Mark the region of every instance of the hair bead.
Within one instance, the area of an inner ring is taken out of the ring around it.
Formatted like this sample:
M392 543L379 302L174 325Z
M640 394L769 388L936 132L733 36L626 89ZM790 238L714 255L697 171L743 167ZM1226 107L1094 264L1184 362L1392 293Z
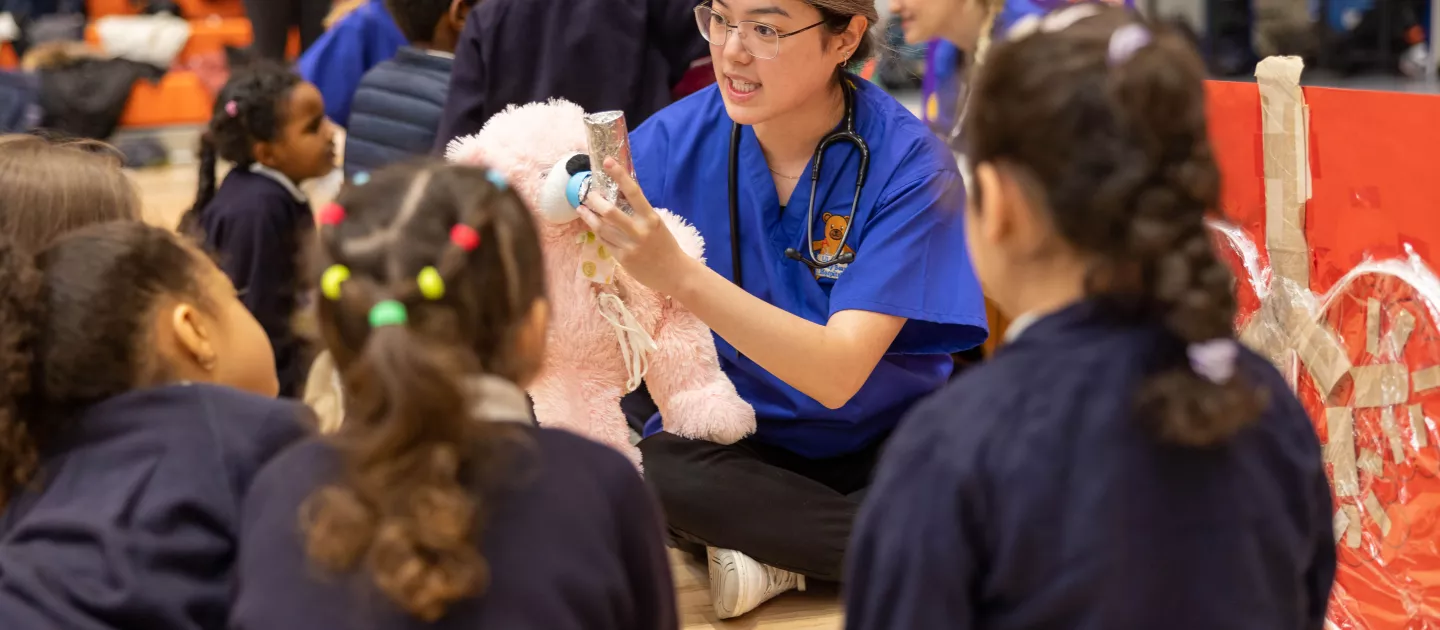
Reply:
M488 169L486 175L487 179L498 189L502 191L509 189L508 182L504 176L500 171L493 169Z
M450 238L453 243L465 251L472 251L478 247L480 243L480 236L474 229L466 225L458 224L451 229Z
M378 328L388 326L404 326L408 321L408 314L404 305L396 300L388 299L376 303L370 310L368 316L369 325L373 328Z
M332 202L327 204L318 212L318 217L321 224L331 226L337 225L345 219L346 213L343 207L336 203Z
M427 266L419 272L417 279L417 284L422 295L428 300L438 300L444 297L445 293L445 286L440 273L434 266Z
M332 301L339 300L341 291L342 284L350 278L350 271L344 265L334 264L327 268L322 275L320 284L323 295L328 299Z

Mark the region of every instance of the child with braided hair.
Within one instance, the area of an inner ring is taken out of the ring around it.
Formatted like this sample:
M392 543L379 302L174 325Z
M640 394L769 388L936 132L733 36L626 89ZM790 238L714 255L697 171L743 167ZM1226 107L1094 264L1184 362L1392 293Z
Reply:
M336 203L321 209L317 317L321 335L343 382L345 419L336 432L294 447L263 471L245 505L238 597L231 627L237 630L444 628L639 630L675 629L678 620L658 509L630 462L610 448L573 434L534 426L523 388L542 366L548 314L541 249L532 214L497 172L428 160L386 167L342 191Z
M1137 20L1127 11L1087 3L1022 22L992 50L977 83L966 135L976 183L965 215L967 241L977 274L1014 325L993 360L972 369L909 414L889 443L858 522L848 569L847 627L853 630L908 628L1005 629L1067 628L1096 629L1322 628L1336 563L1332 526L1332 498L1318 441L1307 415L1276 367L1235 340L1233 277L1213 250L1205 219L1219 204L1220 176L1207 136L1203 63L1183 33Z
M201 142L198 198L180 222L181 231L199 238L218 258L222 268L241 292L243 301L264 328L274 349L282 396L297 396L308 366L304 343L291 325L303 292L298 265L315 229L310 202L298 187L301 182L328 174L335 168L334 127L325 117L323 100L316 88L285 68L266 62L255 62L234 74L218 94L213 115ZM234 165L221 185L216 186L216 169L219 159Z

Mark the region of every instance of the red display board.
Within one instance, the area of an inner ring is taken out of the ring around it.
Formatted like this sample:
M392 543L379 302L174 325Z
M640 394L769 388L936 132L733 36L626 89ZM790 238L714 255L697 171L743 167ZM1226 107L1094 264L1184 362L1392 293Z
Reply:
M1236 271L1242 312L1238 324L1247 343L1256 340L1289 378L1312 417L1323 444L1336 501L1335 532L1340 567L1328 617L1335 627L1351 630L1440 629L1440 431L1440 279L1435 275L1432 253L1440 253L1440 137L1440 97L1382 92L1305 88L1302 96L1308 112L1308 198L1295 224L1302 228L1309 273L1272 269L1273 239L1266 236L1289 220L1274 208L1267 209L1266 151L1278 144L1273 128L1267 136L1262 117L1261 89L1254 83L1213 82L1207 87L1211 136L1224 177L1223 209L1229 223L1216 222L1219 249ZM1272 152L1270 190L1273 200L1277 159Z

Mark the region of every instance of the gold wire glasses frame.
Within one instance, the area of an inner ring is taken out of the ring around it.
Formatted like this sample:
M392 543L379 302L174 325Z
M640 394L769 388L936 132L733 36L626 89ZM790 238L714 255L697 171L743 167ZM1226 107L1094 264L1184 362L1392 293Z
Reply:
M824 20L788 33L780 33L776 27L760 22L744 20L731 25L726 18L714 12L710 5L701 5L694 9L698 27L702 35L711 45L724 46L731 30L739 30L742 48L749 54L759 59L773 59L779 54L780 40L812 29L825 23Z

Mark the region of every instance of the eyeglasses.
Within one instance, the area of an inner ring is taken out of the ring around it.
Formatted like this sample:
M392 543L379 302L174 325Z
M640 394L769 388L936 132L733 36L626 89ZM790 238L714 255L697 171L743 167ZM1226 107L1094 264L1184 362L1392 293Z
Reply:
M724 46L731 30L739 30L742 48L749 54L760 59L772 59L779 55L780 40L812 29L825 23L824 20L788 33L781 33L773 25L752 21L742 21L732 25L722 16L714 12L710 5L702 5L695 8L697 25L702 35L711 45Z

